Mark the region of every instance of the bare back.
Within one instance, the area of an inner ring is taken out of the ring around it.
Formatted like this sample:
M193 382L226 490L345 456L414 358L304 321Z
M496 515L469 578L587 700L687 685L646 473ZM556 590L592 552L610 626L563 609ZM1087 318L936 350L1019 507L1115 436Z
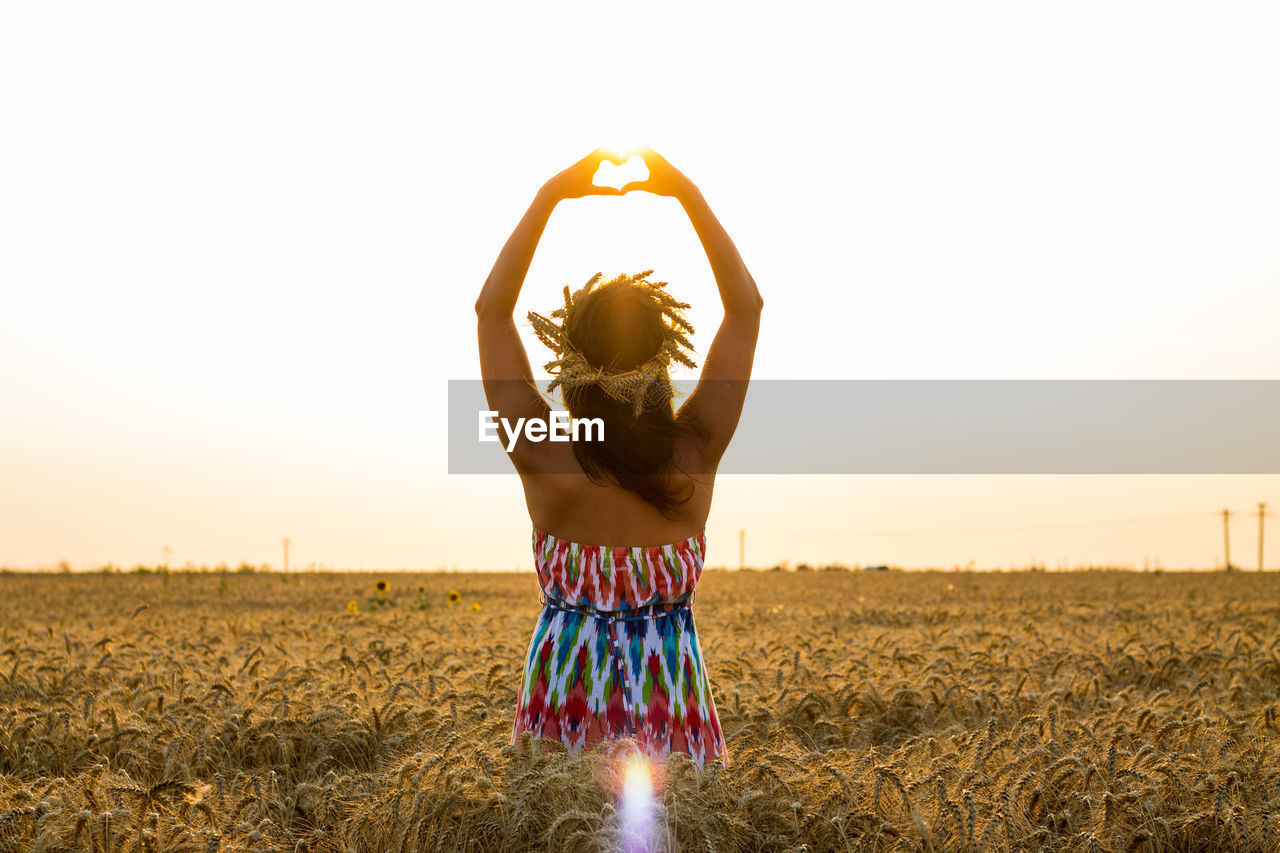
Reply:
M686 498L668 518L640 496L613 483L592 481L578 465L570 444L556 445L557 457L550 469L558 472L569 471L577 473L548 473L520 472L521 480L529 513L534 526L557 537L586 545L635 546L666 545L688 539L704 529L711 508L714 474L684 474L679 469L702 470L695 461L700 455L691 438L677 444L671 481L672 492Z

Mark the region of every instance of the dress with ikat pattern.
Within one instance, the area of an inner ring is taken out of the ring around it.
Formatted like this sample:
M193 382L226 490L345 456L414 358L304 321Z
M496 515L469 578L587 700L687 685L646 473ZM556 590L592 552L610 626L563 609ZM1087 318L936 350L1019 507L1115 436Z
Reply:
M621 547L582 545L533 529L535 561L544 604L531 641L518 694L513 743L518 743L523 732L560 741L574 753L605 740L631 737L657 758L673 752L687 752L700 768L708 760L726 762L726 750L694 624L690 603L705 560L705 531L671 546Z

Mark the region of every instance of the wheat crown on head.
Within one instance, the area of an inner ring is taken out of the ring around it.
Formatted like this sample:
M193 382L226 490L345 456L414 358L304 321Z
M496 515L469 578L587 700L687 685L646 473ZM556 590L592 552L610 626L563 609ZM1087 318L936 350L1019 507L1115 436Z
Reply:
M658 306L664 319L662 344L656 354L638 367L625 371L612 371L600 366L593 366L569 340L567 328L576 303L591 292L601 280L603 273L594 274L581 289L571 293L568 285L563 288L564 306L553 311L547 317L530 311L528 318L539 340L558 356L543 367L554 376L546 389L549 394L558 386L565 390L594 385L600 387L611 399L630 404L637 418L648 403L671 399L674 393L668 370L672 361L691 368L698 366L691 356L693 348L687 336L695 331L683 314L690 304L678 301L665 290L667 282L648 281L653 269L634 274L621 274L603 284L608 285L620 283L643 289Z

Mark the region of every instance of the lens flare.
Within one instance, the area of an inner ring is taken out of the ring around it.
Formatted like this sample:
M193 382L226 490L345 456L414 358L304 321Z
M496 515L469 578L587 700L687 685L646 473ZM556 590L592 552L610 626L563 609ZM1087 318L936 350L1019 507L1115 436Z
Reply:
M627 853L640 853L653 850L653 832L656 807L653 782L653 774L648 760L644 755L636 754L628 758L624 766L620 810L622 837L622 852Z

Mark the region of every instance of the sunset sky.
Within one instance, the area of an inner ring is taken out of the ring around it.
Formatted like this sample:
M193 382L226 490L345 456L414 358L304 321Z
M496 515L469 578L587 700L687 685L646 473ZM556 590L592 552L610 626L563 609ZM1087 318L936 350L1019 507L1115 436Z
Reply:
M473 303L501 247L542 183L598 145L649 144L695 181L736 243L766 299L755 376L771 378L1280 378L1280 51L1280 8L1271 3L997 3L789 4L765 15L738 4L184 3L2 4L0 12L0 566L281 563L281 538L291 537L294 567L530 568L529 524L517 478L446 475L444 402L447 379L479 378ZM912 567L1115 564L1210 568L1222 561L1222 508L1232 508L1233 562L1256 567L1257 502L1280 511L1280 477L773 477L721 477L708 528L708 565L738 565L738 530L746 529L747 563L887 563ZM714 279L691 227L675 200L639 193L561 203L534 260L516 316L555 308L562 285L580 286L591 274L651 269L690 303L701 353L720 319ZM1268 565L1280 566L1280 527L1274 525ZM547 359L528 333L531 361Z

